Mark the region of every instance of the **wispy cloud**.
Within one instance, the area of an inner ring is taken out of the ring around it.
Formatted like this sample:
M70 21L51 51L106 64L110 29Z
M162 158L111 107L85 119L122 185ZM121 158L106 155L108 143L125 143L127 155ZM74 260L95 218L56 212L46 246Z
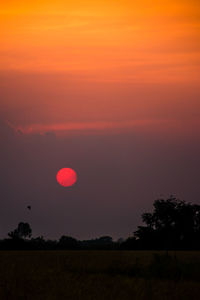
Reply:
M163 119L165 120L157 119L146 119L148 120L142 119L144 120L140 120L120 121L121 122L113 121L105 121L83 122L68 122L64 123L42 124L34 124L23 126L18 126L14 125L9 122L6 123L17 133L20 133L25 135L36 134L40 134L42 135L51 132L58 136L72 134L80 133L87 134L102 134L120 132L126 131L130 131L134 130L138 132L145 131L159 131L166 130L170 132L172 129L176 129L176 131L182 128L182 122L175 120ZM192 125L196 124L189 124Z

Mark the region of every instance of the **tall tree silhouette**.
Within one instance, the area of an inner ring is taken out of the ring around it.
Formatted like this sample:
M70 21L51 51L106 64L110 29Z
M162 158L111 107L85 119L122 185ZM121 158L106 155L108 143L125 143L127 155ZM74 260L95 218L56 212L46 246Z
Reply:
M165 200L161 199L156 200L153 205L154 209L152 213L146 213L142 214L142 219L146 226L138 226L138 230L134 234L134 235L141 245L147 248L163 248L186 247L196 247L200 242L200 205L194 205L178 199L174 197L169 197L171 198Z

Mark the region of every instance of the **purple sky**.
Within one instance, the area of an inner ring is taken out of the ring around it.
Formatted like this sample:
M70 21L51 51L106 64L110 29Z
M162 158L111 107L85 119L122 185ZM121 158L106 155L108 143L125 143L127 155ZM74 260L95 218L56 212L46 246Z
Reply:
M141 222L141 213L152 210L153 201L162 195L166 197L173 194L184 200L200 204L200 191L199 187L200 169L200 143L198 137L168 136L144 132L139 134L132 132L110 133L106 135L75 135L58 137L51 133L43 135L36 134L34 135L16 134L9 126L2 122L0 128L1 143L0 154L1 166L0 170L1 174L0 188L1 192L0 213L0 233L3 238L9 230L15 229L19 221L28 221L31 225L34 236L42 235L49 238L59 238L62 234L69 235L82 239L93 238L102 235L110 235L116 238L129 236ZM56 181L56 172L63 167L71 167L75 169L78 175L78 182L72 187L68 188L60 187ZM32 211L27 210L26 205L32 205Z

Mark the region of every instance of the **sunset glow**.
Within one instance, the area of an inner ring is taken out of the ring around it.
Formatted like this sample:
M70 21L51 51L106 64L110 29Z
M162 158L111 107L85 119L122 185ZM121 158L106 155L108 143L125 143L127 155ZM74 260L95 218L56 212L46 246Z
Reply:
M0 129L1 219L0 232L9 232L20 221L29 217L36 236L48 236L54 238L62 234L84 239L110 235L117 240L130 235L142 221L141 214L151 210L154 200L163 197L167 199L175 194L178 198L198 204L200 197L199 181L200 172L200 0L30 0L0 0L0 37L1 41L0 54Z
M72 1L17 1L13 0L1 3L1 47L0 51L1 109L6 120L12 121L15 127L28 128L42 128L49 127L53 131L63 123L70 128L72 123L82 125L82 130L88 129L88 122L102 124L115 123L114 127L124 127L124 122L141 122L145 120L151 123L163 120L170 122L184 122L186 127L200 116L196 113L200 109L199 98L200 45L199 41L200 27L200 15L199 2L195 0L189 1L172 0L158 1L143 0L139 1L82 1L78 0Z

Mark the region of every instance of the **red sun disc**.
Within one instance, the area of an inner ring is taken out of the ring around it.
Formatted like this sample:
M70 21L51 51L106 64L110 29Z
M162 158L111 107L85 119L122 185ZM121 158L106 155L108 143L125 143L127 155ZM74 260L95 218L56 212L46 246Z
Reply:
M57 182L61 185L65 187L68 187L74 185L77 180L77 175L75 171L73 169L69 168L63 168L59 170L57 174Z

